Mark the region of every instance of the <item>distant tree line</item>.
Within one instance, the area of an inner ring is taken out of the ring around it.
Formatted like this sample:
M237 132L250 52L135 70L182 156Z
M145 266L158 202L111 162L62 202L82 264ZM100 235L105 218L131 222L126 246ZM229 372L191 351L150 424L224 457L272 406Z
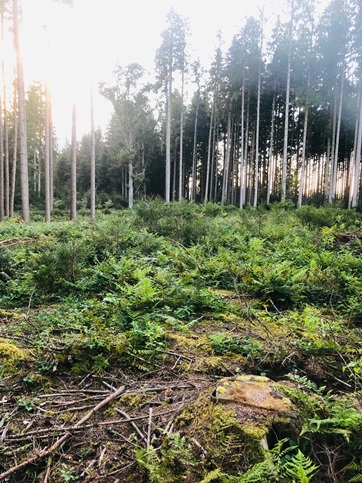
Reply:
M25 110L21 109L23 85L20 54L17 66L17 86L11 101L3 81L0 139L0 218L13 215L14 207L22 206L22 217L29 220L29 205L45 211L46 221L54 209L72 207L90 209L93 214L96 206L132 206L136 198L159 196L170 202L183 199L195 202L216 202L243 206L289 200L299 206L305 203L325 204L337 202L348 208L361 208L362 84L362 3L358 0L332 0L316 22L315 0L288 0L289 11L287 21L276 20L271 38L266 38L263 15L247 18L227 49L223 49L221 34L217 36L217 45L209 72L190 58L188 21L173 10L168 13L160 47L155 54L155 82L147 83L144 68L136 63L116 67L113 84L100 84L99 91L113 104L113 114L106 133L94 132L94 119L90 133L58 150L51 119L51 102L48 87L38 83L29 86L24 97ZM1 0L2 29L12 19L15 37L18 24L18 0ZM186 91L192 89L193 97L187 102ZM2 59L3 80L6 67Z

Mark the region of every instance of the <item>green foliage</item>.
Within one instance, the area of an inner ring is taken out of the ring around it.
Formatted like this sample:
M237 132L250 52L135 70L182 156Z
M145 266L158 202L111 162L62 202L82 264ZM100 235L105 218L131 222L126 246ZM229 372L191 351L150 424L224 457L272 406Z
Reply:
M191 444L187 442L186 438L179 433L171 433L165 432L165 437L159 451L151 445L148 449L138 447L135 451L137 463L147 471L149 481L153 483L176 483L186 479L187 473L189 468L197 464L193 454Z

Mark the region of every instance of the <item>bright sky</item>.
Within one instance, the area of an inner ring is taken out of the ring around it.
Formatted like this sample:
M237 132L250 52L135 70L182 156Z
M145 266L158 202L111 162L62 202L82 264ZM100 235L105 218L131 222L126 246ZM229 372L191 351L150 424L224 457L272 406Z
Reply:
M60 143L71 136L71 105L74 98L77 104L77 137L90 130L90 86L102 81L109 81L113 70L116 64L125 65L131 62L138 62L152 74L155 53L161 42L161 33L164 29L166 16L171 7L178 13L189 19L193 57L200 57L203 66L208 67L216 45L216 36L218 29L222 31L226 49L230 45L231 39L244 23L245 16L259 16L259 8L265 5L266 26L275 24L276 15L286 16L286 0L225 0L216 4L207 0L74 0L74 7L51 0L22 0L24 13L23 28L23 54L25 75L29 82L34 78L49 78L52 90L54 123ZM111 107L105 99L96 94L95 99L95 111L96 125L105 130L110 116Z

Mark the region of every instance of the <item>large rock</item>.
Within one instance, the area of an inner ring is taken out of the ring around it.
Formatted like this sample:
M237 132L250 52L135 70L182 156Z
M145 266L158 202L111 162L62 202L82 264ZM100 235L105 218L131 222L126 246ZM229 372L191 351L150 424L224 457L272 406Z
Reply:
M293 416L293 409L290 401L279 393L274 382L267 377L251 375L243 375L232 378L227 378L221 379L217 387L211 397L214 402L221 403L234 403L258 408L273 411L279 414L284 415Z

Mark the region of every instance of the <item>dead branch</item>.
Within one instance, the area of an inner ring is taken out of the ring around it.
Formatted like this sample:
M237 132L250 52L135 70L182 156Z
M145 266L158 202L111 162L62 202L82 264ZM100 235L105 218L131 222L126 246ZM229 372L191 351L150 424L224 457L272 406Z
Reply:
M26 467L30 464L36 463L45 458L49 456L57 450L65 441L71 437L72 431L79 428L92 417L92 415L113 400L122 394L125 390L125 386L122 386L112 393L95 406L68 431L55 442L50 448L46 448L37 453L21 463L0 474L0 481L4 480L4 479L22 469Z
M142 431L141 431L135 423L134 420L134 418L131 418L127 413L117 408L114 409L120 414L125 417L127 421L129 421L132 426L140 437L144 440L146 440L146 438Z

